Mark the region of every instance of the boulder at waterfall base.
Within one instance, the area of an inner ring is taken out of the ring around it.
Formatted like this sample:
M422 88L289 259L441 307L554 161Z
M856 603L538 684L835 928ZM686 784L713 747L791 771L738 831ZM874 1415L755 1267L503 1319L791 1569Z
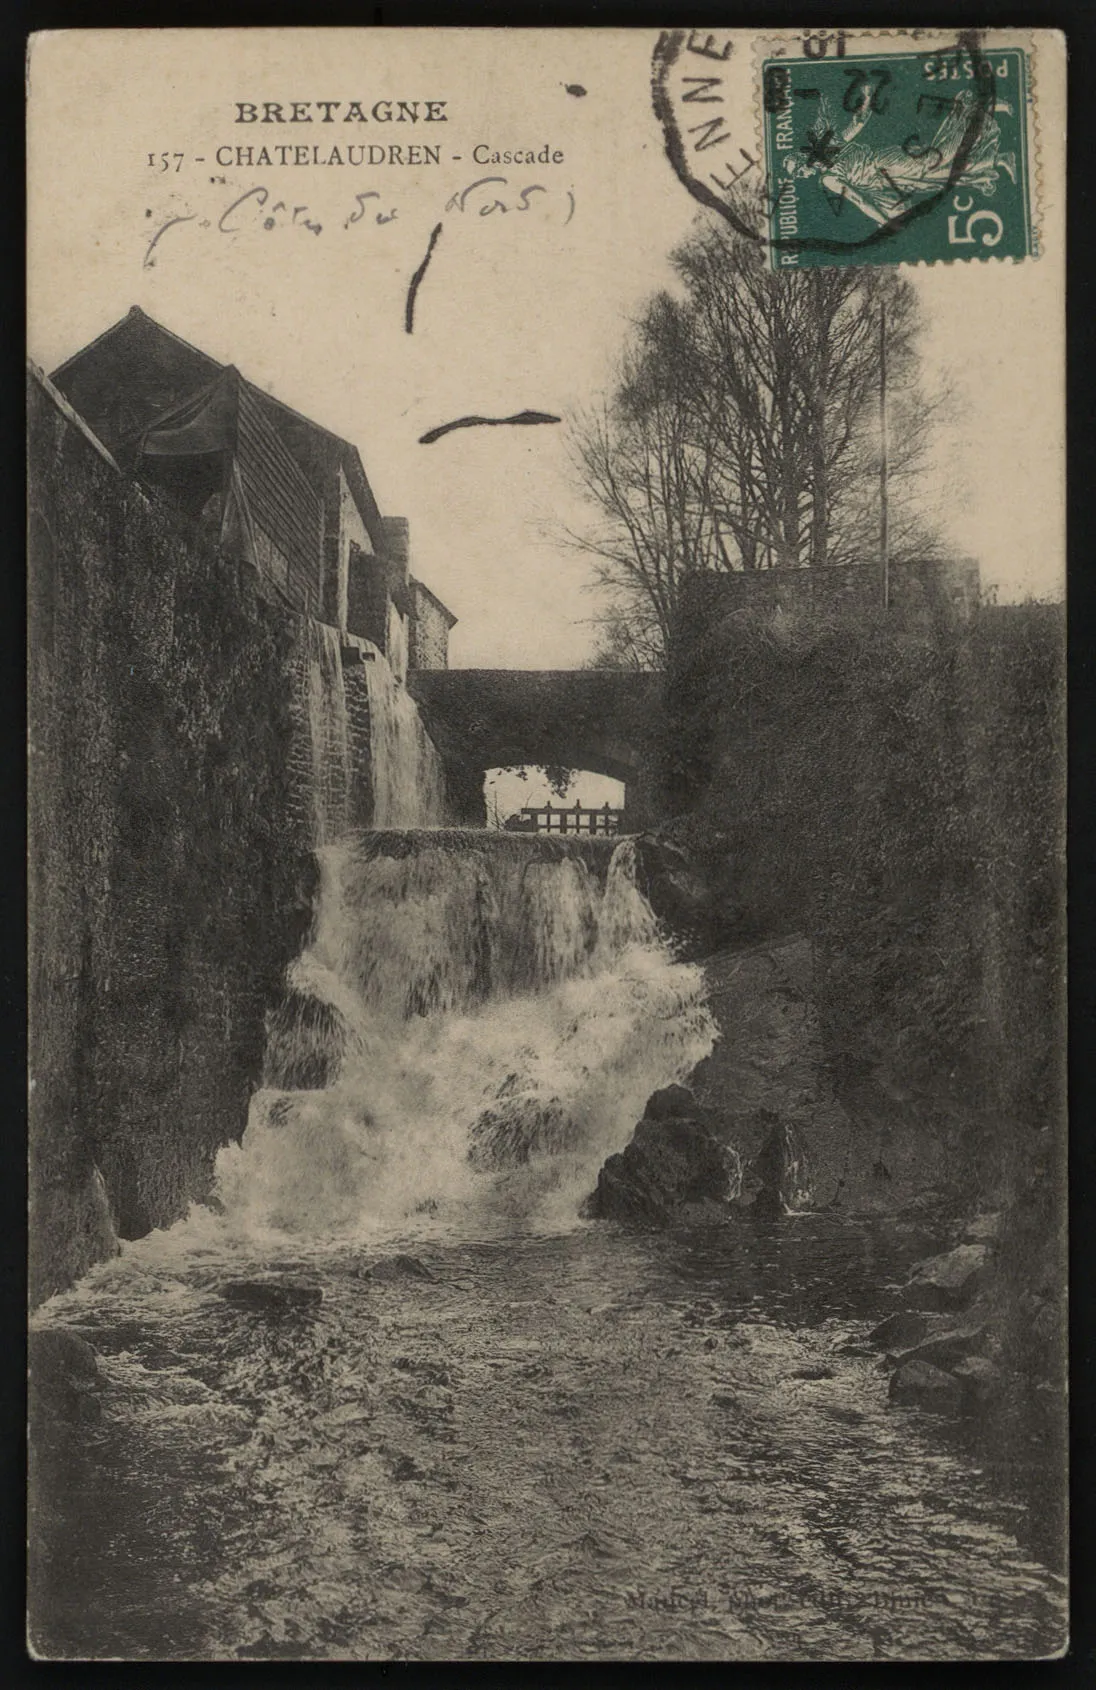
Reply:
M685 1219L721 1219L727 1205L737 1199L741 1186L741 1163L736 1150L722 1142L704 1118L704 1113L688 1089L676 1085L653 1094L628 1146L607 1160L599 1174L597 1187L583 1208L587 1218L614 1219L631 1225L663 1227Z
M420 1259L405 1253L399 1253L393 1256L382 1258L360 1268L356 1276L375 1283L390 1283L410 1279L434 1281L436 1276Z
M44 1415L77 1424L93 1423L101 1417L101 1410L98 1393L103 1383L96 1354L91 1345L74 1333L49 1328L30 1332L28 1336L28 1370L29 1404L33 1421Z
M903 1364L892 1377L889 1389L889 1399L893 1405L920 1408L933 1412L956 1414L963 1408L966 1394L962 1383L950 1373L927 1362L910 1361Z
M745 1194L752 1194L752 1207L756 1214L774 1217L784 1214L801 1212L811 1207L812 1197L809 1167L804 1142L795 1127L772 1110L762 1109L759 1113L764 1123L765 1136L759 1149L748 1164L745 1173Z
M966 1307L985 1284L988 1249L984 1243L960 1244L950 1251L917 1264L904 1290L905 1300L911 1307L928 1310L948 1310Z
M219 1290L225 1300L254 1312L272 1315L279 1315L320 1304L323 1299L323 1290L318 1286L293 1281L271 1280L242 1280L226 1282Z
M982 1355L989 1342L988 1330L983 1323L967 1320L959 1324L949 1324L932 1331L921 1341L895 1356L900 1363L917 1360L952 1369L968 1357Z
M925 1312L911 1311L900 1311L885 1319L867 1335L866 1343L894 1355L913 1348L929 1336L933 1329L933 1319Z

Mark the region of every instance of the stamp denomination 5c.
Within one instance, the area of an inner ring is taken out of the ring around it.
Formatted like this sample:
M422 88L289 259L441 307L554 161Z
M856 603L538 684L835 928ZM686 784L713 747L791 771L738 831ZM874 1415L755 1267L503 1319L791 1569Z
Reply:
M852 49L834 55L765 57L761 67L769 246L773 268L902 263L990 257L1021 259L1037 252L1032 220L1028 138L1029 54L1017 47L990 48L966 39L951 47L911 50L909 40L860 38Z

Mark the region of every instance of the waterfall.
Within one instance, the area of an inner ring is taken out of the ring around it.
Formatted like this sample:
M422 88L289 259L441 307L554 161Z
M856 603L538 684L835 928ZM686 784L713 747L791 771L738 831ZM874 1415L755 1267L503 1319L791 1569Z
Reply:
M445 816L443 771L437 753L423 727L415 701L393 675L387 663L379 659L365 665L369 704L371 765L373 789L373 819L375 827L404 827L429 826L441 823Z
M474 1218L474 1224L571 1225L604 1157L625 1144L651 1090L687 1076L715 1042L699 970L674 961L636 884L633 842L548 840L472 831L362 833L324 847L311 942L291 969L285 1005L269 1019L264 1086L253 1098L244 1140L221 1151L217 1165L218 1197L232 1224L322 1237L399 1226L423 1207Z
M311 619L306 623L306 709L311 748L314 836L319 847L345 834L348 825L351 776L346 697L338 630Z

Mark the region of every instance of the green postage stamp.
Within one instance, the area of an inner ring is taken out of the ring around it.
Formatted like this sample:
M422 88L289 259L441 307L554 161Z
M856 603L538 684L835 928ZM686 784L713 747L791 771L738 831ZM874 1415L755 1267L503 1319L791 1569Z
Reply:
M1024 258L1037 252L1032 220L1028 134L1028 55L1018 47L982 52L962 44L943 50L865 52L859 41L855 55L765 58L762 66L765 156L771 261L775 269L987 258Z

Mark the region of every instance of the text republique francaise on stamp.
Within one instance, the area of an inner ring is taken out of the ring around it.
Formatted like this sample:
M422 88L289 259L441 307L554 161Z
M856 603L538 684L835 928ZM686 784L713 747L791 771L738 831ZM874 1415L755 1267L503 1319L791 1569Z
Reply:
M920 31L776 38L759 46L752 92L761 115L759 157L730 128L728 106L741 104L741 78L735 87L728 75L733 39L680 31L664 33L655 52L653 94L670 160L685 188L738 229L767 246L774 269L947 261L972 257L1022 259L1039 253L1032 207L1032 56L1013 32L969 32L957 38Z

